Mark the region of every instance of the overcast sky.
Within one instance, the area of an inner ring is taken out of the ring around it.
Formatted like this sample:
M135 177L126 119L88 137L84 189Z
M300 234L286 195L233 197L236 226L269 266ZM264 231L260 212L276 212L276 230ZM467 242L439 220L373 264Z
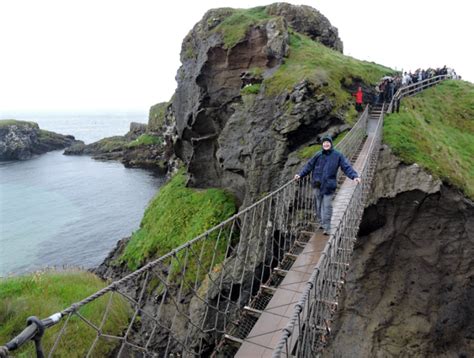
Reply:
M151 105L170 99L176 87L175 77L179 64L179 55L182 39L208 9L218 7L236 7L243 8L269 4L269 1L153 0L79 0L75 1L63 0L0 0L0 114L20 112L79 111L115 110L120 111L136 110L146 112ZM470 0L432 1L399 0L395 1L369 0L344 1L322 0L318 1L286 1L291 3L310 5L321 11L338 30L344 45L344 53L359 59L372 61L397 69L414 70L419 67L453 67L464 79L474 82L472 37L474 33L474 6Z

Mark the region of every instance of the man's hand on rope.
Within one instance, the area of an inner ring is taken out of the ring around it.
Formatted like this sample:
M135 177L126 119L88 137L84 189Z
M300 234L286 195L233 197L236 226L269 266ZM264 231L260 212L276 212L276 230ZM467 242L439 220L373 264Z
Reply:
M300 175L296 174L295 173L294 180L298 181L300 179Z
M357 177L352 180L358 184L362 183L361 182L361 178L359 177Z

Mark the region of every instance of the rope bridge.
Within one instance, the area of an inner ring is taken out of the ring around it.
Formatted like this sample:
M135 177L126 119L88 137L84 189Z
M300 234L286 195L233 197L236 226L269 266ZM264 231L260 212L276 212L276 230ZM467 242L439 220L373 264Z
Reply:
M337 304L337 300L344 281L345 274L349 266L356 237L374 174L382 139L383 121L385 111L390 113L399 108L400 100L404 97L413 95L448 78L446 75L441 75L401 88L397 91L388 105L383 104L380 113L373 110L367 129L368 137L365 144L366 152L361 155L356 166L362 180L361 184L354 189L348 204L339 220L337 227L328 241L300 299L294 308L293 314L285 327L282 331L281 336L273 352L272 357L277 358L290 356L305 357L312 357L321 352L327 341Z
M292 180L230 218L170 252L79 302L43 320L33 317L29 317L26 329L0 349L0 358L31 340L35 342L37 357L62 355L76 338L75 333L78 329L85 332L88 343L86 347L74 348L73 356L154 356L158 357L231 356L235 355L291 267L315 230L313 194L309 176L296 182ZM350 261L353 246L374 172L382 136L383 107L373 126L367 107L357 122L336 148L351 160L361 162L359 171L362 181L348 198L348 203L324 250L288 323L283 331L274 352L275 357L286 355L309 356L319 348L328 332L344 274ZM114 319L120 306L125 313L126 320L118 330L111 328L110 321ZM101 303L101 315L91 314L90 306ZM403 94L399 91L394 98L400 99ZM49 336L43 347L44 335ZM388 109L393 109L393 100Z

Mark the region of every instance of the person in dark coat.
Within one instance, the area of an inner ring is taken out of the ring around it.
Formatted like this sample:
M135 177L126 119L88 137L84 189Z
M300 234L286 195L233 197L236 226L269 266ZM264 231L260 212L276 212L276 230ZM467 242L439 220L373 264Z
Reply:
M321 139L322 143L322 150L317 152L306 164L300 172L301 173L295 175L294 179L297 180L311 173L312 174L311 183L314 190L314 194L316 205L316 216L325 235L329 235L330 231L330 226L332 214L332 202L337 184L337 173L340 166L345 175L357 183L361 182L359 175L352 167L344 155L333 148L333 142L331 136L325 136Z

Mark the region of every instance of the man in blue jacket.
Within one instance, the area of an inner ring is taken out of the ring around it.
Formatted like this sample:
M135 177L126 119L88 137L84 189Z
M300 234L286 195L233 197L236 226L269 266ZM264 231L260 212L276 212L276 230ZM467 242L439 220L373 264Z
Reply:
M332 202L337 184L337 172L339 167L342 169L346 176L358 183L362 182L357 172L352 167L343 154L333 149L333 144L331 136L325 136L321 139L322 143L322 150L316 153L314 157L305 165L299 174L295 174L296 181L312 172L312 177L311 184L314 189L314 193L316 204L316 215L325 235L329 235L332 212Z

